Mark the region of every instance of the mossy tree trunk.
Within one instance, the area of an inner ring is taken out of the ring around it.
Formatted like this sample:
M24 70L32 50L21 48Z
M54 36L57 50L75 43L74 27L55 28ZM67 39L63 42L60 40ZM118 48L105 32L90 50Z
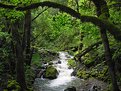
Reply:
M101 34L102 42L104 46L105 52L105 56L107 64L109 68L109 73L111 78L112 84L112 91L120 91L118 87L116 78L115 67L115 63L112 59L112 56L110 50L109 42L107 37L106 30L102 29L100 30L101 32L100 31Z
M16 75L17 81L20 85L21 89L21 91L25 91L25 89L27 89L26 83L25 80L24 65L24 58L22 46L20 36L18 30L19 23L17 22L13 24L12 27L12 35L13 39L16 52L15 51L16 57Z
M111 50L110 52L110 47L107 35L106 30L105 28L104 30L103 26L101 29L100 27L100 35L101 33L102 42L104 46L105 52L105 57L107 64L109 68L109 73L111 78L112 84L112 91L120 91L118 87L116 78L115 67L115 63L112 59ZM105 0L92 0L94 3L97 9L97 15L98 17L102 16L102 20L104 18L105 19L109 19L107 18L111 15L109 15L109 10L107 4Z

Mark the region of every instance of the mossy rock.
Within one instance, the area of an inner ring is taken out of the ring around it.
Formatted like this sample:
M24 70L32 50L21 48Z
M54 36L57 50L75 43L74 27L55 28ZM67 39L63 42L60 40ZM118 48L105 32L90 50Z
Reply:
M57 69L52 66L48 66L46 70L45 71L45 72L43 76L44 78L53 79L57 78L58 73Z

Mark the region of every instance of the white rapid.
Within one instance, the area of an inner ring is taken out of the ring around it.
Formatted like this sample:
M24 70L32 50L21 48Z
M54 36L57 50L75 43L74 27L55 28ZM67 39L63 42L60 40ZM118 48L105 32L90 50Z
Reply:
M57 78L57 79L50 81L50 82L49 86L52 87L56 86L65 85L76 77L72 76L71 75L72 71L73 73L73 69L69 69L69 66L67 65L68 61L67 63L68 59L72 58L74 57L70 56L67 52L59 52L59 56L60 60L59 58L60 64L58 63L59 64L55 63L54 65L58 71L59 73L58 77Z
M64 91L64 89L70 86L74 86L78 89L76 90L79 91L81 84L81 82L82 80L76 77L72 76L71 75L72 71L73 73L73 69L69 69L69 66L67 64L68 62L67 61L72 58L74 57L70 56L67 52L59 52L59 59L54 61L53 62L53 66L58 70L59 74L57 78L53 80L44 79L40 78L36 78L34 84L34 86L35 90L33 91Z

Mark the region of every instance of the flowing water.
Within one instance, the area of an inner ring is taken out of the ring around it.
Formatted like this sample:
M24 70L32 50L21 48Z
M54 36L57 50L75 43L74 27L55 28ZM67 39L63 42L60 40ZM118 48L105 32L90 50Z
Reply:
M76 87L77 91L79 91L81 84L81 82L82 80L76 77L72 76L71 75L72 71L73 73L73 69L69 69L68 65L67 64L67 60L72 59L70 58L74 58L71 56L66 52L59 52L59 59L60 63L59 64L58 60L53 61L53 67L54 65L57 70L58 70L59 74L57 78L53 80L51 80L40 78L36 78L34 84L34 86L35 90L33 91L65 91L63 90L70 86L72 86Z

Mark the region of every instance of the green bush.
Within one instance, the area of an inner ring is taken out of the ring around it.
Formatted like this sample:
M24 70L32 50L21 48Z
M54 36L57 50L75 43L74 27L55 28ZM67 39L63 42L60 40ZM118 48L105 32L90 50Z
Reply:
M20 87L18 82L15 81L17 80L9 80L8 83L7 87L8 91L20 91L21 87Z

